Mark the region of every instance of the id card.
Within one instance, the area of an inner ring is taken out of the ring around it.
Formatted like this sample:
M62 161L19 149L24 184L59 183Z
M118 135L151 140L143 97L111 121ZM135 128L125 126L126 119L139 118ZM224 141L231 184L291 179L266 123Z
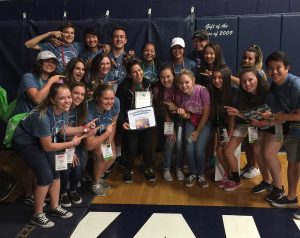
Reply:
M107 161L113 159L113 155L111 143L102 143L101 145L101 149L103 156L104 160Z
M148 107L151 106L151 92L149 91L135 91L135 107L136 109L144 107Z
M164 135L173 135L174 133L174 122L164 122Z
M73 162L73 158L75 153L75 148L68 148L70 149L66 149L67 161L67 163L72 163Z
M256 127L248 127L248 139L249 143L255 143L258 139L258 132Z
M223 143L229 142L229 138L227 130L224 126L223 128L219 128L219 134L220 142Z
M68 166L67 165L67 156L65 152L64 153L60 153L55 155L55 170L58 171L67 170Z

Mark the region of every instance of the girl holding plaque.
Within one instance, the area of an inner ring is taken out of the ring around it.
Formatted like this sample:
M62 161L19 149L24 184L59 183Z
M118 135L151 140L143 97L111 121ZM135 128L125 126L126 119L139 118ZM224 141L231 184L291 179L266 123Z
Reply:
M126 169L123 176L123 181L126 183L132 183L133 179L133 169L135 158L138 154L140 150L144 159L145 173L147 181L153 182L157 180L153 169L154 163L152 141L153 132L152 128L132 129L133 127L129 123L128 112L133 109L148 107L149 109L152 105L152 97L151 84L144 76L141 62L135 58L128 62L126 69L130 77L131 78L125 79L118 89L117 96L120 100L120 106L121 110L118 122L122 131L122 148L124 151L124 155L126 162Z

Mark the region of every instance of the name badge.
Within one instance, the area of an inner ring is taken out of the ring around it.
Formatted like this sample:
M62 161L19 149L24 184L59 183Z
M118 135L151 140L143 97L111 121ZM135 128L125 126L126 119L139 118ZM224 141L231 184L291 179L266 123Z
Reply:
M68 148L70 149L66 149L67 161L67 163L72 163L73 162L73 158L75 153L75 148Z
M151 106L151 92L149 91L135 91L135 106L136 110L138 108L147 107Z
M248 127L248 139L249 143L255 143L258 139L258 132L256 127Z
M113 153L111 143L102 143L101 145L101 149L103 156L104 160L107 161L113 159Z
M283 142L283 129L281 124L277 124L279 125L275 125L275 131L276 141L279 142Z
M65 152L64 153L56 154L55 157L55 170L58 171L67 170L68 166L67 165L67 156Z
M219 132L218 130L220 142L223 143L229 142L229 138L227 130L224 126L223 128L219 128Z
M174 133L174 122L164 122L164 135L173 135Z

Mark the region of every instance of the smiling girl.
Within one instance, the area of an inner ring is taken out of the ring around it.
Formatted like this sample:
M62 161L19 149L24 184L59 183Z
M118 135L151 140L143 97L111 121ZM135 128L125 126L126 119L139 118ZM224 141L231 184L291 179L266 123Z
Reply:
M146 43L145 43L142 49L142 65L144 73L144 77L148 79L151 83L156 83L159 79L158 74L159 68L158 70L158 65L156 59L156 48L153 42L148 42Z
M98 85L95 91L93 99L88 103L88 121L93 121L94 118L97 118L96 125L100 128L97 131L96 135L86 138L85 144L88 150L91 151L94 157L93 166L92 190L95 195L100 196L106 196L106 190L112 188L105 180L101 178L103 175L111 166L113 164L116 157L114 138L116 130L116 122L118 118L120 110L120 104L119 99L115 97L114 89L109 85L103 85Z
M68 163L68 169L60 172L61 181L60 198L61 206L65 207L69 207L73 204L79 204L83 201L80 195L77 191L77 186L80 180L81 175L81 171L82 165L86 165L86 155L83 148L82 143L74 148L74 154L72 159L72 163ZM68 125L74 127L83 125L87 118L87 103L85 99L85 92L86 92L84 83L79 81L75 81L70 84L71 95L72 97L72 104L69 111L69 121ZM69 190L66 188L69 182Z
M228 180L230 172L228 164L225 158L225 149L229 141L234 129L235 124L235 120L234 116L229 116L224 108L224 105L230 105L237 108L239 99L238 92L238 88L231 85L231 70L225 65L223 65L214 69L212 75L212 85L210 89L211 101L211 115L213 126L215 130L216 136L216 151L218 160L221 164L224 169L223 179L217 183L218 188L223 188Z
M258 106L265 103L268 90L269 86L266 80L262 78L257 69L253 68L246 68L241 71L239 76L240 80L240 96L239 109L233 107L225 106L227 110L228 115L233 116L237 116L243 119L237 118L236 123L236 127L228 144L225 150L225 156L231 172L231 177L229 181L223 187L225 191L233 191L241 186L240 178L239 173L238 161L234 153L236 149L240 144L244 138L248 135L248 126L241 112L242 111ZM258 132L258 139L251 145L253 150L253 155L257 158L259 166L261 170L262 176L266 178L269 174L263 161L260 157L261 149L261 143L263 136L263 132L259 130Z
M67 64L66 68L65 73L66 78L65 79L66 82L71 83L75 81L81 81L85 83L85 77L86 69L84 61L79 58L74 58Z
M32 73L27 73L23 75L22 80L19 87L18 92L16 107L14 113L17 114L30 111L36 106L40 104L47 96L52 85L53 84L59 81L61 77L65 77L62 75L54 75L57 73L55 72L57 65L58 61L56 57L52 52L48 51L43 51L38 54L37 58L37 62L34 69Z
M195 77L191 71L185 69L180 72L178 76L178 86L180 91L175 98L177 108L176 112L181 118L185 120L184 125L184 141L186 154L190 171L190 176L186 180L185 185L188 187L192 187L196 181L201 188L207 188L209 185L204 175L204 171L206 148L210 132L211 122L209 121L210 107L210 96L208 90L203 86L195 84Z
M77 145L88 135L83 135L84 131L82 126L72 127L68 127L68 112L72 104L72 98L68 86L64 84L54 83L51 88L47 97L39 107L29 113L30 114L20 122L20 126L16 130L14 138L14 147L16 151L25 161L32 170L37 179L37 185L34 191L34 211L31 223L46 228L54 226L54 223L48 219L43 211L43 206L47 192L50 198L50 215L57 216L65 219L70 218L73 214L64 209L59 205L60 173L56 167L59 160L59 152ZM64 142L58 142L58 133L64 138ZM72 140L66 142L66 136L73 136Z

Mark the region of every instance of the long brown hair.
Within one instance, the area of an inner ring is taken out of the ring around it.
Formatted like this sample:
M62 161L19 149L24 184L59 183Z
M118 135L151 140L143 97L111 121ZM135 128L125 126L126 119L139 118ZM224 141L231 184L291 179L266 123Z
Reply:
M260 105L265 103L265 98L268 92L269 88L269 84L262 76L256 68L252 67L249 67L242 69L239 75L240 80L242 76L247 73L252 72L256 76L257 80L257 86L255 94L252 94L244 90L242 86L242 83L240 83L240 109L243 110L249 109L249 108ZM254 103L252 102L255 101Z

